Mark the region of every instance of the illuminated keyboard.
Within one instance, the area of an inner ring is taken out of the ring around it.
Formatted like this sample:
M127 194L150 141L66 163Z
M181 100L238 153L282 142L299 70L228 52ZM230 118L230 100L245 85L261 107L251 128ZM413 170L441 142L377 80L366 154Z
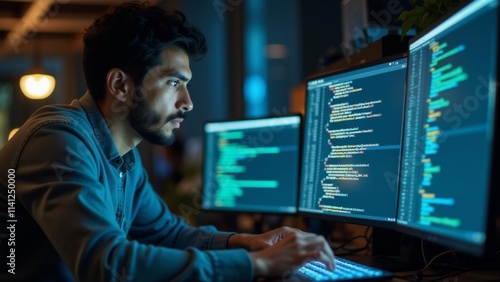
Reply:
M364 265L348 260L336 257L335 259L336 269L333 271L327 269L323 263L315 261L312 261L299 268L293 276L297 278L306 278L303 280L312 281L335 281L378 280L390 280L393 276L391 272L386 271Z

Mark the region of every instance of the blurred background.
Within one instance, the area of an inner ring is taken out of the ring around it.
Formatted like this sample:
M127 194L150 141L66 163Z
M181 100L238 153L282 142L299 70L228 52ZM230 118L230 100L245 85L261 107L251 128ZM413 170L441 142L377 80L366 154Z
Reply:
M191 224L215 223L222 229L250 231L261 215L220 216L202 213L199 205L201 196L202 125L207 121L283 115L303 112L305 93L302 83L306 77L325 68L339 68L386 56L387 49L383 40L388 38L404 49L400 39L401 23L398 19L399 14L410 7L409 1L351 0L169 0L153 0L149 3L168 9L180 9L186 14L189 21L200 28L207 38L209 49L208 55L202 60L191 64L193 75L190 91L195 108L188 116L178 134L176 143L170 147L158 147L143 142L140 147L144 163L154 187L166 200L173 211L183 216ZM44 105L56 103L68 103L82 96L86 90L81 65L82 37L85 27L110 7L124 1L112 0L0 0L0 148L7 141L10 133L21 125L35 110ZM20 88L20 78L31 71L34 67L42 68L54 78L55 84L52 94L42 99L31 99ZM270 226L284 221L268 217L265 223Z

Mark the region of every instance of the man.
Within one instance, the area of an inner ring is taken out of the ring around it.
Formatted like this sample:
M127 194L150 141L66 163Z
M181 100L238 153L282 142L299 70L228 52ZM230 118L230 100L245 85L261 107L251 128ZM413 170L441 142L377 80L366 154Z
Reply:
M0 151L1 164L0 219L5 226L0 232L7 232L7 240L1 241L1 253L7 268L0 276L0 280L41 281L213 281L251 280L257 277L282 276L311 259L318 259L333 269L333 253L323 237L286 227L258 235L225 233L208 226L196 228L187 225L179 218L171 214L165 204L150 186L136 147L144 139L155 144L168 145L174 141L174 131L181 126L185 114L194 108L186 86L192 75L189 65L190 57L201 58L207 50L204 37L198 30L187 23L183 14L179 12L168 13L160 8L137 2L130 2L118 6L98 19L88 28L84 37L83 65L88 91L82 98L69 104L43 107L35 113Z

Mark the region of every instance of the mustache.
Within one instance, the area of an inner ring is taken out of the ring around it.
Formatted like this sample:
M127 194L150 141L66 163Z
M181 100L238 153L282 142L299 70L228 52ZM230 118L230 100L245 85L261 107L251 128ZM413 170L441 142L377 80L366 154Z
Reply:
M180 111L175 114L174 114L167 116L165 123L165 124L171 121L172 120L179 118L185 119L186 117L186 116L185 112L181 111Z

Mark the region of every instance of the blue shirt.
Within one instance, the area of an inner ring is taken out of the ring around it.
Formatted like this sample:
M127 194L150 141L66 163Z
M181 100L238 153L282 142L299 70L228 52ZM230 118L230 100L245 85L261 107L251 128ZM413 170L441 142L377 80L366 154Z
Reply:
M227 240L231 233L221 232L210 226L196 228L185 224L181 218L172 214L164 202L155 192L149 182L136 147L121 157L116 148L106 122L91 95L87 93L79 100L75 100L69 105L46 106L35 112L6 145L0 149L0 235L0 248L2 271L0 280L49 281L221 281L253 280L253 265L247 251L242 249L226 249Z

